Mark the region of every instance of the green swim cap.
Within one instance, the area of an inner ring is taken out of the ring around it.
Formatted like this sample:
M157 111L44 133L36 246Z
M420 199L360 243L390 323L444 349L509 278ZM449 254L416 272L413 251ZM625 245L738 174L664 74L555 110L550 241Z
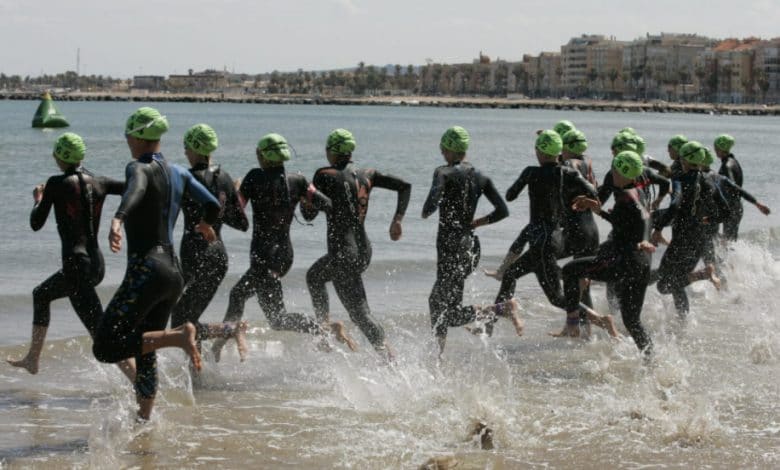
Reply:
M715 139L714 144L715 148L725 152L730 152L735 143L735 138L727 134L721 134Z
M626 133L634 135L638 135L634 128L630 127L624 127L624 128L619 131L619 132L624 133Z
M574 129L565 133L562 137L563 148L570 152L577 155L581 155L588 149L588 143L585 134L578 130Z
M447 129L441 137L440 146L445 149L457 153L465 153L469 147L470 141L470 136L465 128L458 126L454 126Z
M128 118L125 129L125 134L143 140L154 141L158 141L161 137L168 129L168 122L165 116L162 116L156 109L149 107L141 107Z
M350 155L356 147L356 141L352 133L345 129L340 128L332 131L329 135L326 142L326 148L327 150L339 155Z
M553 129L558 135L562 137L567 132L576 129L574 125L571 121L567 120L562 120L555 124Z
M550 158L557 158L561 153L563 146L562 140L559 134L554 130L545 130L538 135L535 144L535 148Z
M611 148L615 150L619 153L625 151L639 152L639 147L635 138L635 135L624 132L620 132L614 136L611 144Z
M688 142L688 138L683 135L675 135L670 139L668 143L668 147L670 147L679 154L681 148L684 144Z
M279 162L290 160L291 156L290 146L282 135L275 133L271 133L262 137L258 143L257 148L261 153L263 157L270 161Z
M644 169L642 158L636 152L630 151L622 151L613 158L612 164L612 168L621 175L626 178L632 180L641 175Z
M202 156L208 156L218 148L218 138L216 133L211 127L206 124L197 124L186 131L183 139L185 147Z
M76 164L82 161L85 155L86 147L82 138L78 135L71 132L62 134L55 142L54 145L53 153L56 158L68 164Z
M702 165L706 159L706 153L702 144L696 141L690 141L682 146L680 150L680 158L692 165Z
M702 165L706 167L710 167L714 162L715 160L715 156L713 152L707 147L704 148L705 154L705 159Z

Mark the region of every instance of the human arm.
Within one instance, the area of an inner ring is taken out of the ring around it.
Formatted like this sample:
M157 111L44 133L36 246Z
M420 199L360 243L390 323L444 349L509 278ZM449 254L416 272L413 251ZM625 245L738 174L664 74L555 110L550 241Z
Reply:
M373 185L377 187L393 190L398 193L398 198L396 211L390 226L390 236L393 241L399 240L402 235L402 228L401 223L410 200L411 192L411 184L399 178L388 175L384 175L377 171L373 173Z
M651 209L654 210L658 209L658 208L665 197L669 192L671 187L671 181L657 172L650 169L646 169L643 174L651 184L658 186L658 196L651 204Z
M106 190L106 194L115 195L121 195L124 193L126 186L124 181L111 178L107 177L103 177L103 183Z
M519 195L525 187L529 182L530 175L533 167L527 167L520 175L514 183L510 187L507 191L505 197L508 202L514 201Z
M605 175L602 185L598 187L597 191L599 200L602 205L607 201L612 194L614 189L611 170L609 170Z
M237 230L244 231L248 230L249 224L247 217L244 211L244 206L241 202L239 193L229 174L225 172L220 172L220 187L225 196L224 206L222 210L223 220L226 224Z
M437 209L442 196L445 184L445 177L438 167L434 172L432 184L427 197L424 203L422 211L422 218L425 219L434 213Z
M666 178L670 178L672 173L670 167L657 160L648 157L647 166L654 170Z
M492 224L508 217L509 213L506 203L496 189L492 181L485 176L482 189L483 193L494 207L493 211L487 215L472 221L471 228L477 228L486 225Z
M654 229L659 232L673 221L676 216L682 201L682 184L678 181L672 180L672 192L671 201L669 207L664 211L661 214L656 220L654 224Z
M33 190L34 205L30 215L30 227L35 231L41 230L46 221L54 200L53 189L55 185L47 184L38 184Z

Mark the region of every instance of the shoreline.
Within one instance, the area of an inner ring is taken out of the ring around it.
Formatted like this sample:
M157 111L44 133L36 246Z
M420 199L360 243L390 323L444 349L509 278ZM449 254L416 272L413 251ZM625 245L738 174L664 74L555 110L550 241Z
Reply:
M579 111L677 113L724 115L768 116L780 116L780 106L752 104L748 105L699 103L673 103L661 101L641 102L627 101L580 100L472 97L389 96L367 97L339 97L335 96L266 94L260 95L213 93L184 93L178 94L158 93L96 92L73 92L54 96L54 101L110 101L155 102L228 103L263 104L330 105L375 106L408 106L431 107L487 109L541 109ZM41 93L27 92L0 92L0 101L9 100L40 100Z

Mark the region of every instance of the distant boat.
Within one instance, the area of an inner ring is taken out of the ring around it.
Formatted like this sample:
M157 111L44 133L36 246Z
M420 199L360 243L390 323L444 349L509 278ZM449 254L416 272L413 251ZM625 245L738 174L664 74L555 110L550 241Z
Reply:
M53 101L49 92L45 92L37 109L32 122L32 128L57 128L68 127L69 123L63 115L59 114L54 105Z

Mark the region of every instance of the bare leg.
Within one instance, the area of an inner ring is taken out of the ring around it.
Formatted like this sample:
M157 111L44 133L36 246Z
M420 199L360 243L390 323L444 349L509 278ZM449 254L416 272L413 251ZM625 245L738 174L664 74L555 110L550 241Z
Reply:
M507 254L498 269L494 271L487 270L483 270L483 272L486 276L491 277L499 281L503 279L504 272L516 261L520 258L520 254L517 254L510 251Z
M498 316L508 318L512 323L518 336L522 336L524 332L524 322L520 316L519 309L519 303L516 299L512 298L504 302L487 308Z
M39 362L48 327L47 326L33 325L32 332L31 342L29 350L25 357L19 360L13 360L8 357L7 361L11 366L23 368L31 374L37 374L39 367Z
M616 338L620 336L618 332L612 315L600 315L593 310L589 308L585 309L587 318L595 325L607 331L609 335Z
M136 373L135 358L130 358L121 361L117 363L117 365L122 373L129 379L131 383L135 383Z
M354 339L349 336L343 323L339 321L333 321L335 322L326 323L325 331L329 330L339 342L346 344L350 350L354 352L358 350L357 344Z
M192 364L196 371L201 371L201 357L197 347L196 336L196 328L192 323L188 322L177 328L170 330L162 330L145 332L143 335L142 350L142 354L147 354L161 348L170 347L178 347L184 350L190 357Z
M248 322L243 321L231 322L214 323L206 325L208 333L206 339L216 338L212 346L212 351L215 357L216 362L219 362L221 355L221 351L229 338L236 338L238 352L241 362L245 361L248 350L246 338L246 332L248 328Z
M137 404L139 405L138 416L139 420L148 421L150 418L151 414L154 404L155 398L137 398Z
M704 268L698 271L691 272L688 276L689 282L694 282L702 280L708 280L714 285L717 290L721 290L721 280L717 275L715 266L712 264L707 264Z

